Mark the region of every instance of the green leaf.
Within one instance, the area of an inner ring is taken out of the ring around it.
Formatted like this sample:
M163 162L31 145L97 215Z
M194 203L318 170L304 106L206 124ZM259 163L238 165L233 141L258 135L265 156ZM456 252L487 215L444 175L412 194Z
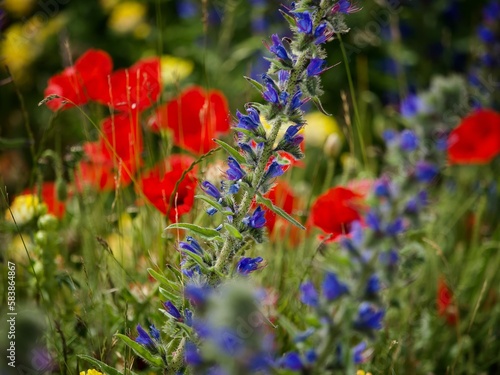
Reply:
M287 213L282 209L281 208L274 205L271 200L264 197L260 194L259 193L256 197L257 204L258 203L262 204L275 213L282 217L288 221L301 229L305 230L305 227L299 222Z
M179 229L189 230L199 235L204 238L211 239L221 239L220 234L219 232L214 229L209 228L205 228L194 224L186 223L175 223L170 225L164 230Z
M313 102L319 111L328 116L333 116L327 112L326 111L323 107L321 102L319 98L317 97L313 97L311 98Z
M202 269L207 270L207 264L206 264L201 256L192 252L188 250L181 250L186 256L190 258L198 264Z
M87 355L78 355L78 358L82 359L90 363L94 366L98 368L102 372L107 375L123 375L123 373L117 370L98 360ZM129 370L128 374L131 375L137 375L137 374Z
M240 164L245 163L245 158L234 148L228 144L218 139L214 139L212 140L224 149Z
M164 276L150 268L147 269L147 270L150 275L161 284L167 286L171 287L175 287L178 285L173 281L169 280Z
M241 233L239 232L237 228L232 225L228 223L224 223L224 228L234 237L238 239L242 239L243 237Z
M224 210L223 206L217 202L210 198L204 195L195 195L195 198L200 199L207 203L216 209L220 212L223 212Z
M178 298L179 296L179 294L178 293L174 293L164 288L160 287L159 290L160 294L169 300L174 300Z
M285 12L280 9L279 10L279 11L281 14L289 24L290 26L295 27L296 27L296 22L295 18L294 18Z
M254 140L258 143L265 142L266 140L263 136L257 135L253 133L253 132L246 129L238 128L237 127L236 131L245 135L249 138Z
M134 341L128 337L122 334L115 334L120 339L127 345L134 350L135 353L155 366L160 368L164 367L164 363L162 359L158 356L153 355L149 350L140 344Z
M260 92L264 91L262 90L264 89L262 84L255 80L249 77L245 76L243 77L249 82Z

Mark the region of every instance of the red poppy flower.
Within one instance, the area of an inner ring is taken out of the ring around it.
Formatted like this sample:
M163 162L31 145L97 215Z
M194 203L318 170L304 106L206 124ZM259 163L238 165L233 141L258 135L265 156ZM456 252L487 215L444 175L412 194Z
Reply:
M454 129L450 134L448 140L448 157L451 164L484 164L488 163L496 156L500 153L500 114L491 110L481 109L463 119L459 126Z
M41 194L41 200L47 205L48 213L52 214L58 218L62 218L65 213L65 203L57 198L57 194L56 187L54 182L44 182L41 187L40 196ZM38 187L32 187L24 190L20 195L34 194L38 194Z
M106 97L108 76L112 70L112 61L110 57L106 52L99 50L89 50L76 61L74 65L65 69L62 73L54 75L49 79L47 87L43 95L47 96L55 94L61 97L48 101L47 106L54 111L61 109L66 109L76 105L85 104L89 99L99 101Z
M83 145L85 159L80 162L79 167L79 171L75 177L78 189L82 190L85 185L103 191L115 189L115 180L119 181L121 186L125 186L129 184L133 175L141 163L141 154L143 147L141 134L136 116L128 113L121 113L105 119L102 124L103 137L95 142L88 142Z
M300 240L300 236L301 230L276 214L270 210L265 210L266 226L272 239L282 239L286 237L294 244L297 244ZM266 195L276 206L281 208L286 212L291 215L301 206L301 201L294 193L290 186L285 181L278 180L276 184Z
M158 131L168 128L173 131L174 143L179 146L198 154L206 153L215 146L212 140L218 133L225 133L229 131L229 111L227 101L222 92L215 90L206 91L196 85L183 91L178 98L169 102L158 109L155 115L150 118L149 123L153 131Z
M110 106L117 110L126 111L141 111L149 107L157 101L160 93L161 84L160 83L160 60L156 57L145 59L139 61L130 68L118 70L111 75L109 82L110 86L106 85L107 89L107 96L101 102Z
M453 296L452 292L449 288L444 279L445 278L440 277L438 281L437 300L437 309L438 315L445 317L449 325L456 325L458 318L457 309L455 305Z
M194 198L197 182L194 171L189 172L180 183L175 197L172 198L173 205L170 207L169 203L176 184L180 179L183 173L191 164L195 159L187 156L177 155L173 155L163 163L157 166L144 175L141 179L142 192L151 203L163 214L168 216L171 222L177 221L177 218L190 211L194 203Z
M360 205L361 195L349 189L342 187L335 187L330 189L325 193L317 198L311 209L311 217L312 225L318 227L327 233L332 235L331 240L335 239L339 236L348 233L350 229L350 224L354 221L361 220L360 209Z

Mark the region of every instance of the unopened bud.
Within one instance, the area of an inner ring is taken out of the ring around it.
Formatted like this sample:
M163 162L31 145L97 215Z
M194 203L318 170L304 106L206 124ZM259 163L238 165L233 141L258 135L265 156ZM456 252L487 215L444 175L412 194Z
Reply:
M330 158L336 158L340 152L342 147L342 142L338 134L336 133L331 133L327 138L325 142L323 150L325 155Z

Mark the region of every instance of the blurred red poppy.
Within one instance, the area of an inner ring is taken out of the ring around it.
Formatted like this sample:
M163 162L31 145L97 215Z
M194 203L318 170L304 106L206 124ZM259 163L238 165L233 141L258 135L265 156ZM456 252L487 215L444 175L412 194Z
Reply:
M140 60L131 67L126 69L117 70L112 74L106 87L106 95L100 100L103 104L107 104L117 110L124 111L141 111L149 107L157 101L161 90L160 71L160 60L156 57Z
M297 205L298 201L297 197L294 195L292 190L288 184L284 181L278 180L274 187L265 196L272 201L274 205L281 208L289 214L293 214L293 212ZM266 226L268 229L270 234L272 234L277 221L278 220L283 221L285 226L289 223L280 217L279 217L273 212L269 210L266 210L265 219L266 217Z
M120 113L105 119L101 125L102 129L103 137L95 142L88 142L83 145L85 159L80 162L79 167L79 171L75 177L78 189L82 190L85 185L103 191L115 189L115 181L119 181L120 185L124 186L128 185L131 181L132 176L141 164L141 155L143 148L142 138L136 115L128 113Z
M157 132L163 129L169 129L173 130L174 142L176 145L189 150L197 154L202 154L207 152L215 146L212 139L215 138L217 133L227 133L230 127L229 118L229 111L227 101L223 93L217 90L212 90L206 91L200 87L194 86L183 91L179 97L167 103L158 109L156 113L148 120L152 130Z
M77 60L73 66L64 69L62 73L54 75L49 79L47 87L44 92L45 97L56 94L61 97L47 102L47 106L54 111L61 109L66 109L76 105L86 104L88 100L94 100L98 101L106 98L108 76L112 73L112 61L109 55L104 51L90 49Z
M451 164L484 164L488 163L496 156L500 153L500 114L488 109L481 109L463 119L459 126L454 129L450 134L448 140L448 159Z
M360 212L362 195L343 187L335 187L330 189L322 195L317 198L311 209L311 219L312 225L318 227L331 236L331 240L335 240L338 236L349 233L351 222L361 220Z
M52 214L58 218L62 218L64 216L66 208L64 202L58 199L57 194L56 186L54 182L44 182L41 187L40 193L42 201L47 205L48 213ZM34 194L38 194L38 188L36 187L25 189L20 195Z
M176 184L180 179L183 173L191 164L195 159L188 156L180 155L173 155L163 163L162 163L143 175L141 179L141 185L142 191L146 198L163 214L168 215L170 222L176 222L178 217L190 211L194 203L194 197L196 188L198 183L195 176L196 172L194 170L189 172L180 183L175 197L172 198L173 205L170 207L169 203Z
M438 281L437 300L437 311L439 315L446 318L448 324L452 325L456 325L458 318L457 309L454 303L454 300L452 292L449 288L445 281L443 277L440 277Z

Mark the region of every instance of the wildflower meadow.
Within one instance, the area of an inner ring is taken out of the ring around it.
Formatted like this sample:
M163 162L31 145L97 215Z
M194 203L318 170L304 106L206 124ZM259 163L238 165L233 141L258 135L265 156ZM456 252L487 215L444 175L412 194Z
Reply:
M391 375L499 375L500 369L500 0L298 0L2 0L0 12L0 375L280 374Z

